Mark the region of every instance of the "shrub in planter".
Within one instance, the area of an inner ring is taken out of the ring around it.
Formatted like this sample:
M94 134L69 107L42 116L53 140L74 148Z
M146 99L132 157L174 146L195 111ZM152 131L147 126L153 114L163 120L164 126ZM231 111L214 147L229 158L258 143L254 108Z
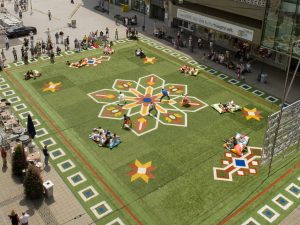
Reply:
M24 192L27 198L34 199L41 198L43 195L43 181L40 175L40 170L32 165L29 165L28 168L26 175L24 179L24 183L23 184L24 188Z
M12 166L13 174L19 176L23 175L22 174L22 171L28 167L28 163L26 159L26 157L23 146L21 145L17 145L14 150L12 157Z

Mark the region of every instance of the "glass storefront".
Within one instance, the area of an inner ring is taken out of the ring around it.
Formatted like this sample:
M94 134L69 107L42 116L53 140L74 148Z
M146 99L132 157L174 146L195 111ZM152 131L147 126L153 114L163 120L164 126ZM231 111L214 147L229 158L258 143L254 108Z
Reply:
M144 0L133 0L132 5L132 9L142 13L144 13L144 7L145 5Z
M266 12L266 16L264 26L264 30L262 40L262 45L269 48L285 53L290 54L292 44L297 40L300 40L300 10L299 3L300 5L300 0L282 0L282 1L270 6ZM295 57L300 57L300 48L294 48L293 51Z
M122 4L127 5L128 5L128 2L130 1L126 0L115 0L115 4L118 5L124 5Z

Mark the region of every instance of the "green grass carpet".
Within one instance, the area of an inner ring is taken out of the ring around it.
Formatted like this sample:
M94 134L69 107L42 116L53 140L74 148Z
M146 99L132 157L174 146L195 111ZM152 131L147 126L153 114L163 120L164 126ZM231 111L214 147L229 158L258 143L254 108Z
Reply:
M244 202L277 177L287 168L293 164L293 160L282 169L277 171L267 182L261 183L266 177L266 168L262 168L258 175L249 175L242 177L234 176L233 182L214 181L212 167L220 167L224 152L222 145L224 139L233 135L237 132L244 133L250 136L250 146L262 146L267 116L275 110L256 96L251 96L244 91L206 74L198 77L183 76L178 71L180 63L171 57L152 48L143 46L147 55L159 59L155 65L144 64L142 60L134 56L134 50L138 47L135 42L116 46L116 53L112 55L111 60L95 67L91 66L79 69L68 68L65 64L66 60L73 62L85 56L94 56L98 50L57 59L56 63L52 65L47 62L39 63L12 69L9 73L16 78L47 114L59 127L63 133L99 173L103 176L105 180L144 224L156 225L216 224ZM111 89L113 84L116 79L138 80L138 78L149 74L155 74L163 78L166 82L187 85L189 95L196 97L209 105L230 100L234 100L240 106L250 108L256 108L261 111L263 117L261 121L247 120L243 117L242 112L220 114L209 106L197 112L187 112L187 127L166 126L160 123L157 129L140 137L131 132L121 129L122 121L109 119L97 118L102 106L93 101L87 94L101 89ZM88 139L88 135L94 127L100 126L109 129L121 136L123 143L112 151L106 148L99 148L95 143ZM127 174L131 171L129 165L137 159L143 163L150 161L156 168L152 173L156 176L147 183L140 179L132 182ZM35 80L26 81L21 78L28 68L36 69L42 73L42 77ZM42 92L43 86L49 81L62 83L60 90L53 93L49 92ZM232 224L242 223L247 217L247 213L234 219ZM128 224L135 224L130 218L122 212ZM96 179L91 178L91 182L97 183ZM107 193L107 198L111 198Z

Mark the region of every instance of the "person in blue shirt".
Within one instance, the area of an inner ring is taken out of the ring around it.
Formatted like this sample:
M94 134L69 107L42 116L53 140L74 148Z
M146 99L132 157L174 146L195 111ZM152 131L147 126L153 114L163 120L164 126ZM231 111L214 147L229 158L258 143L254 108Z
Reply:
M169 98L167 99L170 100L169 94L167 90L163 88L161 92L162 94L161 98L160 99L160 103L164 97L165 97Z

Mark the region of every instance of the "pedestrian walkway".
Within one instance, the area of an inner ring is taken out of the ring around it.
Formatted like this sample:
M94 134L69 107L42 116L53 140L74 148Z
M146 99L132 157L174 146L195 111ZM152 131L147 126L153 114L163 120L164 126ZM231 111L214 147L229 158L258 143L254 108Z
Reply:
M286 72L272 66L264 64L258 60L254 60L252 64L252 72L245 75L245 79L246 83L274 96L280 99L282 99L285 80ZM132 17L133 15L137 15L138 24L137 27L139 32L156 40L164 44L171 46L171 43L163 39L159 39L154 37L153 32L155 27L161 28L165 31L167 36L175 37L178 29L173 28L169 28L166 23L155 19L148 18L148 16L145 17L145 22L144 21L144 15L138 12L132 10L126 13L121 12L120 7L112 4L109 6L110 10L109 16L107 13L100 13L104 16L113 19L114 15L119 14L125 16ZM201 64L203 64L213 68L227 75L229 75L235 78L237 77L234 70L227 69L227 68L221 65L211 61L203 55L207 56L210 50L207 43L205 49L196 49L196 47L192 53L188 48L181 48L178 50L192 57ZM295 80L287 100L288 103L291 103L299 99L300 99L300 76L298 75ZM268 74L268 82L265 84L257 81L258 74L262 73L261 72L262 68L264 73ZM222 52L226 50L216 45L216 50ZM142 27L145 23L145 32L142 31Z
M2 168L2 172L0 174L1 185L0 200L0 225L10 225L11 223L7 215L14 209L18 214L20 216L22 212L26 212L30 215L29 224L32 225L40 225L44 224L55 225L59 225L63 224L68 225L80 225L89 224L93 221L77 200L63 181L56 172L55 170L50 167L46 167L41 174L44 180L51 180L54 184L54 198L47 198L33 201L26 199L23 193L23 184L19 178L12 176L11 170L10 155L8 158L8 168Z

